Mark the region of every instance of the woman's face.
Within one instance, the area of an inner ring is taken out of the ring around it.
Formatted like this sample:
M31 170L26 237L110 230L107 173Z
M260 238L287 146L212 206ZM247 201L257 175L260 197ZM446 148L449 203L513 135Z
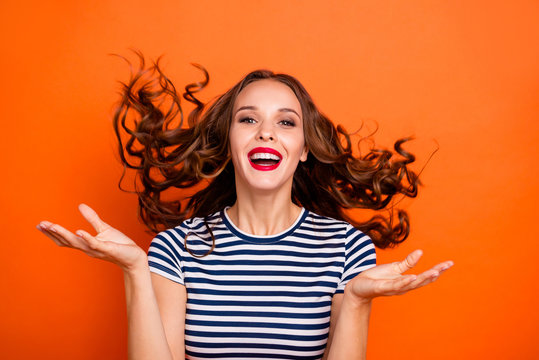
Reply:
M263 79L249 84L239 93L234 105L232 122L230 130L230 151L235 170L236 185L255 191L284 191L291 192L293 176L299 162L307 159L308 150L305 145L301 106L293 91L286 84L270 79Z

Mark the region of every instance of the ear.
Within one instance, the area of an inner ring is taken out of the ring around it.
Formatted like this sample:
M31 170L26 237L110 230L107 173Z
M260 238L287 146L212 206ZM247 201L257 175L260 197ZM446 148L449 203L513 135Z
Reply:
M305 146L302 153L300 157L300 161L303 162L305 162L307 159L309 152L308 148L306 147L308 146Z

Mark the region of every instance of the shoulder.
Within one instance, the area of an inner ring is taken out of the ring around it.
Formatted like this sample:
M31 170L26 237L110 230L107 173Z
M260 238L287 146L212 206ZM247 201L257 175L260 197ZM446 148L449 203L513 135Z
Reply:
M349 223L343 220L340 220L310 212L305 222L306 226L310 226L318 232L322 232L326 235L339 238L343 241L346 251L367 251L374 252L374 244L369 236Z
M322 215L310 211L307 217L305 220L304 225L319 229L324 229L329 232L337 232L345 234L347 236L357 235L361 235L368 236L362 232L351 224L343 220L334 219L334 218Z
M345 229L350 225L347 222L329 217L328 216L320 215L311 211L309 211L304 223L307 226L335 229L337 231Z

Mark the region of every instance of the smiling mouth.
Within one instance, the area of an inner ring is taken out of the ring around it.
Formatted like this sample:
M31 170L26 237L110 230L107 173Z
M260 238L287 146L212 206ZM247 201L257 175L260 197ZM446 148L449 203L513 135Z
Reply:
M265 171L274 170L279 166L282 159L282 155L276 150L271 148L266 148L258 147L251 150L248 154L248 158L251 166L257 170Z

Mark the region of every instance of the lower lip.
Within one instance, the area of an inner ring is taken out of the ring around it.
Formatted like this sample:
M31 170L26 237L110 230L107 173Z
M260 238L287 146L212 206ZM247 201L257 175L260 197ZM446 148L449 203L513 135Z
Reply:
M279 166L281 161L273 165L268 165L268 166L256 164L249 159L249 162L254 169L262 171L270 171L275 169Z

